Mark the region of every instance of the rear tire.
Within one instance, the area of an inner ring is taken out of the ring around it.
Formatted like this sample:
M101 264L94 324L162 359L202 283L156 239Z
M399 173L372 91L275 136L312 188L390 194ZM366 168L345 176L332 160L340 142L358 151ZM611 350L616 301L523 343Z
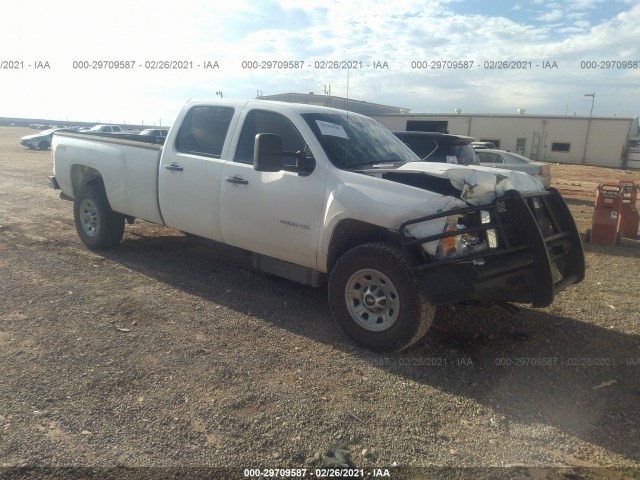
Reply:
M358 344L373 351L382 352L400 351L412 345L425 335L433 320L435 313L435 306L429 304L425 296L420 290L405 262L404 258L397 246L388 243L376 242L361 245L349 250L339 258L331 272L329 280L329 302L334 319L343 330Z
M77 232L82 242L91 250L99 250L108 248L118 244L122 239L124 232L124 216L113 211L109 205L103 185L91 185L85 187L76 197L74 201L74 219Z

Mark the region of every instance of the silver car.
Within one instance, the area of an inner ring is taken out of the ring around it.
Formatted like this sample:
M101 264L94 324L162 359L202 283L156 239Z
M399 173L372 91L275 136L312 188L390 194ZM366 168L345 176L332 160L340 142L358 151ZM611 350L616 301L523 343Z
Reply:
M50 148L53 135L54 131L65 130L62 128L50 128L52 129L44 130L35 134L25 136L20 139L20 143L21 145L30 149L36 149L45 150Z
M477 149L476 153L480 161L481 165L511 170L524 172L536 177L541 181L545 188L550 186L551 182L550 165L545 163L533 161L521 155L515 153L494 149Z

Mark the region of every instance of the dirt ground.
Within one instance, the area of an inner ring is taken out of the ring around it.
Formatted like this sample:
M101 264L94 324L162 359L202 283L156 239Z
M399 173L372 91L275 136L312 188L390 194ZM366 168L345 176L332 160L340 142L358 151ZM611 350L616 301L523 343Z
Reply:
M586 245L587 277L583 283L567 288L549 308L533 309L523 305L516 314L498 307L456 306L440 308L428 336L409 351L381 356L355 346L332 322L324 289L315 290L252 271L249 255L231 248L188 238L173 230L139 221L127 227L123 244L112 250L95 254L82 246L73 227L72 204L61 200L46 182L51 169L51 152L24 150L17 141L32 130L0 126L0 478L71 478L259 478L317 477L323 467L342 464L356 468L367 478L386 468L391 478L640 479L640 249L634 241L611 247ZM590 224L597 183L622 179L640 182L640 174L593 167L553 165L553 184L565 195L582 233Z
M595 191L599 184L604 183L612 183L616 184L619 180L632 181L636 184L640 184L640 171L636 170L625 170L587 166L580 166L564 164L551 164L552 186L558 189L562 195L570 199L580 199L589 201L593 203L595 196Z

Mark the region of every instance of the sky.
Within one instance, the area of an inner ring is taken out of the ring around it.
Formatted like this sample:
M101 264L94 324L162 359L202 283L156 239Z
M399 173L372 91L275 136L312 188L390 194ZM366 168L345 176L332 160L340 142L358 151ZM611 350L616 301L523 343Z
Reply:
M560 115L589 115L592 107L594 116L635 116L640 114L640 0L423 0L362 1L358 0L242 0L226 1L184 0L173 2L111 0L101 3L73 0L4 2L0 35L0 116L127 124L170 125L184 103L191 98L227 98L244 99L290 92L325 94L407 108L416 113L512 113L522 108L527 114Z

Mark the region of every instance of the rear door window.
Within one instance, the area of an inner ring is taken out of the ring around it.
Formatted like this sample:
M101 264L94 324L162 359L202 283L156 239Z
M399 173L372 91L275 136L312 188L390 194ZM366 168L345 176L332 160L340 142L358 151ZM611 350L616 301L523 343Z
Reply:
M235 110L231 107L207 106L193 106L186 115L178 133L175 143L176 150L180 152L194 154L216 158L220 158L229 127Z

